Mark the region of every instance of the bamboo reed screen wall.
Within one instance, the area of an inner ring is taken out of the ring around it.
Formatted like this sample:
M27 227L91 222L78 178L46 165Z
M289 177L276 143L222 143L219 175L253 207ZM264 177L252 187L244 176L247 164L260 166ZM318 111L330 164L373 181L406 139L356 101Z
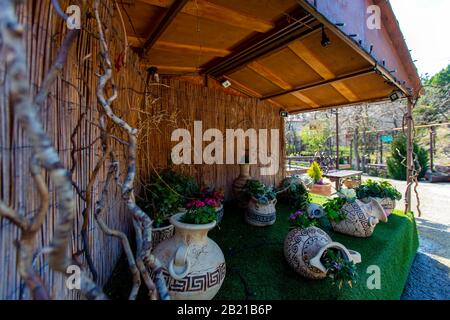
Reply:
M115 79L119 89L119 97L113 105L115 112L140 129L139 140L139 180L145 181L152 171L167 166L171 148L175 143L170 141L171 131L178 127L191 129L195 120L202 120L204 129L217 128L225 132L225 128L270 128L280 129L280 155L284 155L283 124L277 110L270 105L253 99L229 95L221 91L174 79L163 79L163 85L151 86L152 95L143 100L145 76L137 67L139 63L137 56L129 52L127 62L127 69L116 64ZM81 33L70 53L67 66L55 84L46 103L40 111L41 121L56 147L65 166L73 169L73 181L81 190L85 190L91 172L101 153L97 127L98 115L95 92L99 62L95 19L89 18L83 26L85 30ZM39 208L39 200L28 169L31 150L16 120L7 95L8 85L5 74L7 68L2 61L0 70L0 198L24 215L31 215ZM37 92L45 74L53 61L63 38L66 28L51 6L49 1L30 1L18 8L20 21L26 26L26 48L29 65L29 81ZM0 220L0 299L29 299L29 294L17 274L14 241L18 236L18 230L6 220ZM99 276L98 283L104 284L110 275L122 249L117 239L108 239L102 234L91 215L89 230L89 247ZM192 174L201 183L225 189L229 197L232 180L240 173L238 165L184 165L175 169ZM124 35L112 2L105 0L102 4L102 20L108 28L111 57L117 62L124 49ZM61 276L49 271L47 256L40 254L35 258L35 266L51 291L54 298L61 299L79 298L76 291L68 291ZM112 186L109 194L108 205L105 214L107 223L112 227L129 232L130 222L121 200L119 187ZM38 236L39 248L47 246L53 234L54 226L57 221L57 201L50 185L51 206L42 229ZM80 233L84 203L74 190L74 196L77 200L77 218L74 224L71 252L78 252L81 247ZM94 197L101 188L106 177L106 168L102 168L94 187ZM283 159L280 159L280 174L262 178L266 183L277 184L282 176ZM124 170L124 147L119 143L115 143L114 150ZM126 139L117 129L113 134L120 139ZM254 177L260 177L255 165L251 172ZM64 8L69 1L60 1ZM70 5L82 2L71 0Z
M147 103L139 114L140 132L139 164L141 180L145 181L153 171L170 165L171 148L179 142L171 142L171 133L175 128L187 128L194 139L194 121L202 121L203 132L211 128L219 129L225 137L226 129L235 129L240 128L245 131L249 128L260 129L268 129L268 141L270 145L270 129L279 129L280 140L278 154L280 154L278 175L266 176L260 176L260 165L251 165L251 176L271 185L278 185L283 174L284 136L283 120L279 115L279 109L269 103L261 102L256 99L228 94L222 90L214 88L208 88L201 85L172 78L163 79L162 86L151 86L152 96L159 100L154 103ZM225 191L227 200L231 198L231 188L233 181L239 174L239 165L211 165L200 164L196 165L174 165L174 169L188 174L195 177L200 184L207 186L214 186ZM151 121L160 116L160 123ZM210 142L204 142L204 147ZM224 157L226 152L224 142Z

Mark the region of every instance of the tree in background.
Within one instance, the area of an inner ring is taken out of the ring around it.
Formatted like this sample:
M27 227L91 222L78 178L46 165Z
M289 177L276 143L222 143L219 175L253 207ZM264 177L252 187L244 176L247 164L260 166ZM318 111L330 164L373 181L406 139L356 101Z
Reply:
M313 154L319 151L324 151L326 147L327 142L330 137L330 128L328 122L315 120L311 122L308 126L305 126L302 130L300 135L302 143L306 147L306 151Z
M448 122L450 114L450 64L447 67L432 77L430 78L423 78L422 81L424 86L425 92L424 96L420 100L414 111L414 115L416 124L427 124L441 122Z
M391 152L392 156L387 160L388 171L389 177L398 180L406 180L406 163L407 149L406 136L403 134L399 134L393 142L391 148ZM428 163L429 159L427 151L422 147L415 141L413 145L413 149L415 156L414 162L416 170L420 171L418 178L421 179L425 176L425 174L428 169L429 165Z

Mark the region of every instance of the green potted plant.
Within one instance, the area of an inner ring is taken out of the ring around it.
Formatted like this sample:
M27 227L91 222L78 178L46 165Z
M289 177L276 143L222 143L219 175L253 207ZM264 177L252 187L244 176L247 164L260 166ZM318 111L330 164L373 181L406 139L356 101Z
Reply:
M309 190L313 193L318 194L326 196L330 196L332 192L332 187L330 182L326 181L324 181L323 177L323 173L321 168L319 164L315 161L311 164L311 165L307 172L307 174L314 182L314 183Z
M294 175L283 180L280 186L279 194L279 198L283 201L287 203L291 208L296 209L301 209L305 210L310 204L310 197L307 189L300 177Z
M174 171L170 168L151 174L150 182L144 184L143 191L138 199L139 206L153 219L152 239L153 247L174 235L174 228L169 219L172 215L181 211L187 197L191 197L198 190L198 186L193 178L183 174Z
M244 191L247 196L248 202L247 210L246 215L246 221L250 224L256 226L268 226L274 224L276 220L276 208L275 206L277 201L275 192L272 187L268 187L261 182L257 180L248 180L244 188Z
M324 211L334 230L341 233L357 237L370 237L379 221L387 222L387 217L383 209L379 203L373 199L366 203L363 202L357 199L355 190L351 189L343 189L338 192L338 196L333 198L328 199L324 206Z
M321 263L327 271L327 276L333 280L333 284L337 285L341 289L344 285L348 285L351 289L354 283L358 277L357 268L356 269L355 259L349 258L345 252L339 248L331 247L325 250L320 259Z
M379 202L384 209L387 215L390 215L395 208L396 204L396 201L401 200L402 196L400 192L388 181L375 181L370 179L366 181L366 182L355 188L357 198L364 202L368 202L372 198Z
M225 258L219 246L212 240L208 236L208 232L216 226L216 211L215 207L200 200L192 200L186 204L187 210L173 215L170 219L175 228L175 235L171 238L161 243L154 249L153 253L161 262L164 269L164 273L168 274L167 285L171 298L175 300L208 300L213 298L219 290L224 280L226 272ZM201 279L210 279L195 290L188 286L180 286L180 283L195 283Z

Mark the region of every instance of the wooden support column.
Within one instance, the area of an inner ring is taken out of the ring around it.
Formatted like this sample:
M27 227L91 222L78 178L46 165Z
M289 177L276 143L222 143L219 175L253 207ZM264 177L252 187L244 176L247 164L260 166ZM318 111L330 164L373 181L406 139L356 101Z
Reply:
M430 170L433 171L434 165L434 147L435 133L435 129L434 127L430 127Z
M336 120L336 169L339 170L339 159L340 161L339 152L339 114L338 109L335 110Z
M413 159L413 144L412 111L413 105L410 99L408 99L407 110L406 122L407 128L406 127L407 135L407 166L406 170L407 178L407 185L409 186L406 191L405 198L405 209L407 212L411 211L412 189L412 178L414 166Z

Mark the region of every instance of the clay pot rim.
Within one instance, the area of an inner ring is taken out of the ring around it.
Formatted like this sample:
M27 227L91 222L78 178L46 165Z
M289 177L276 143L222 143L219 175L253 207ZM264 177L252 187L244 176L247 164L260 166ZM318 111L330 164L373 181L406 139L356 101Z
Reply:
M276 204L277 202L277 198L274 199L269 201L267 204L260 204L256 198L252 196L251 195L250 200L255 202L261 205L267 205Z
M213 229L216 225L218 221L214 221L207 224L194 224L184 223L180 221L181 215L182 217L185 213L183 212L179 212L181 213L176 214L171 217L170 216L170 221L174 227L182 229L191 230L209 230Z

